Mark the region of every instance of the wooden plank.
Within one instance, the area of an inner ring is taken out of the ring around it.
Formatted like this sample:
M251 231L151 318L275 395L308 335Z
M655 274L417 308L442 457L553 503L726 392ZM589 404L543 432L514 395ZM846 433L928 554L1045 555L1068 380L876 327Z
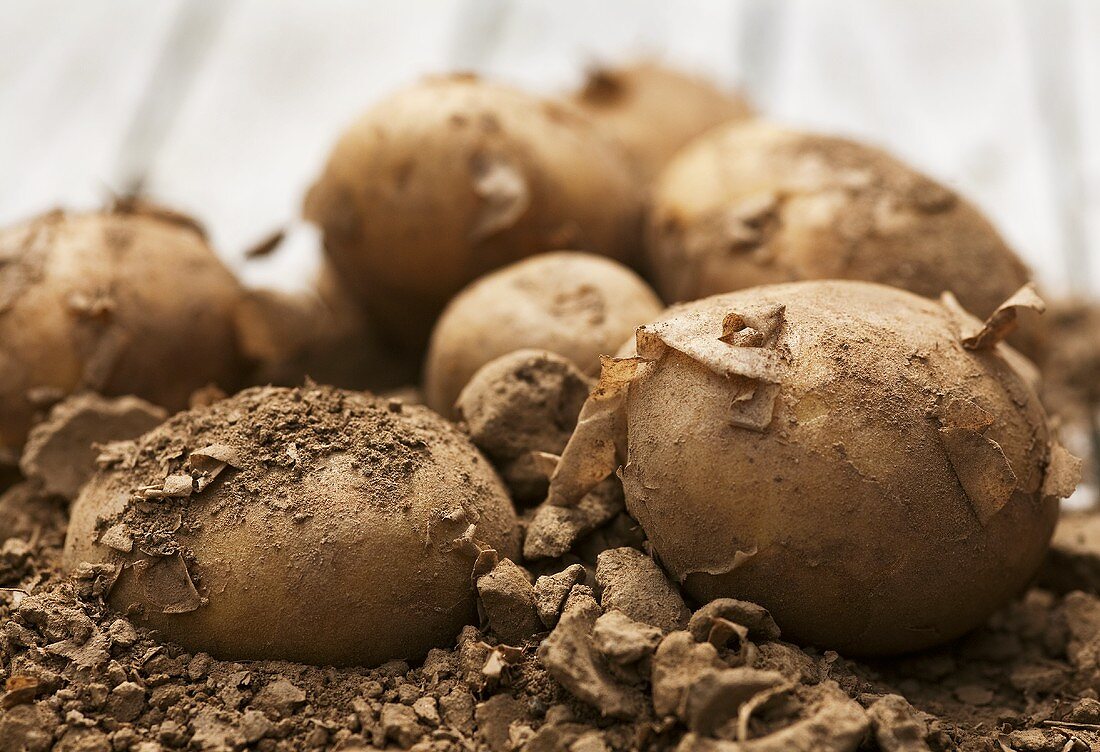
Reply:
M1100 8L1090 0L1054 0L1040 8L1011 0L896 2L789 0L594 3L575 0L474 0L425 2L334 0L317 4L198 0L225 14L224 26L203 32L211 47L188 97L180 97L178 117L158 122L174 74L157 62L178 29L181 0L115 0L110 5L47 0L31 3L6 0L0 34L0 222L60 203L92 206L150 163L148 187L155 195L195 212L211 226L215 240L239 269L241 251L272 228L297 216L300 200L339 130L374 99L425 72L467 67L549 92L578 82L585 64L649 54L747 88L768 116L805 127L846 133L882 144L976 199L1056 293L1087 275L1089 289L1100 292L1100 43ZM294 253L283 253L248 270L252 282L301 277ZM1069 271L1063 260L1066 247L1084 249L1089 275ZM1045 134L1071 117L1079 144L1066 151L1066 137ZM297 253L316 254L316 237L299 233ZM1057 105L1051 106L1051 75L1062 82ZM1079 167L1067 185L1067 164Z
M172 0L154 3L137 0L117 0L111 3L74 3L61 0L39 0L35 2L6 2L0 15L0 129L0 222L10 222L58 205L89 207L99 205L107 195L130 118L141 100L161 46L171 26L179 2Z
M1059 221L1054 190L1049 181L1043 145L1043 122L1034 93L1032 64L1019 5L1001 0L977 0L967 3L933 0L919 3L887 2L794 3L786 15L789 23L776 91L768 96L770 114L775 118L817 129L851 135L880 144L976 200L1049 287L1062 292L1069 286L1057 231Z
M446 70L457 5L452 3L363 2L344 0L322 3L280 3L276 13L268 0L241 0L230 11L190 95L150 170L147 186L151 193L199 216L206 223L219 250L251 283L290 287L300 286L318 258L317 236L305 229L292 234L288 247L266 259L245 265L242 252L274 228L297 219L305 191L320 170L336 136L349 122L382 95L427 73ZM424 12L427 4L436 12Z

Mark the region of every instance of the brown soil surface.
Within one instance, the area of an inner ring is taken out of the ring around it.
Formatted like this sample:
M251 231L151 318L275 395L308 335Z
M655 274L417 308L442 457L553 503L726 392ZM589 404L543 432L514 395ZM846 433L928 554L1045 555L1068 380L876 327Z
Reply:
M65 524L57 501L23 485L3 499L0 518L13 535L0 546L0 674L7 686L0 702L0 749L81 752L250 749L273 750L411 748L421 750L781 750L1100 750L1100 548L1089 534L1100 514L1067 516L1041 584L964 640L940 650L894 660L859 662L778 641L766 612L735 601L699 609L688 624L678 595L637 557L618 549L586 570L575 567L532 587L526 577L497 568L479 580L485 625L465 630L452 650L434 650L421 666L395 661L373 669L336 669L277 662L225 662L163 643L105 607L106 573L90 567L66 578L57 569ZM526 628L539 631L521 639L524 587L534 590L540 622ZM510 628L509 645L496 636Z

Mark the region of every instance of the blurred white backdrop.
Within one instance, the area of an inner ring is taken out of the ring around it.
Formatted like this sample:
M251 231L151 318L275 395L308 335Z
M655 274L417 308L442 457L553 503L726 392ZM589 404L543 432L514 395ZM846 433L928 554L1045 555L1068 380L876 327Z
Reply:
M339 131L381 94L428 73L464 68L552 93L576 85L588 64L654 57L744 89L766 117L803 127L855 136L879 143L977 200L1055 293L1100 291L1100 4L1091 0L863 0L615 1L555 0L104 0L0 0L0 222L9 222L54 206L88 207L139 183L150 195L198 215L227 259L251 284L300 285L317 254L316 234L300 227L279 254L245 264L246 248L297 217L302 196Z

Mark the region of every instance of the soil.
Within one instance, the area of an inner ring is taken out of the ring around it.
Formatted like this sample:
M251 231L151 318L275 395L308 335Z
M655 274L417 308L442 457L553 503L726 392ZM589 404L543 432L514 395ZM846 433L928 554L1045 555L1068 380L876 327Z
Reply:
M683 752L810 750L1024 752L1100 750L1100 512L1065 515L1045 569L1035 585L976 632L946 647L897 659L865 661L786 642L766 611L755 604L723 599L700 607L683 598L645 551L645 543L612 488L592 507L609 510L594 523L570 523L553 550L523 567L503 558L477 578L480 624L463 629L452 647L432 650L419 664L396 659L375 668L331 668L276 661L223 661L173 645L107 607L114 572L110 567L86 565L69 575L60 566L68 504L37 479L21 482L0 497L0 721L0 750L83 752L370 750L378 749L599 752L603 750L676 750ZM332 434L317 424L295 446L302 468L331 442ZM159 451L138 458L163 473ZM169 424L192 431L194 419L178 415ZM249 422L265 420L262 400L246 417ZM294 439L276 430L269 439L280 446ZM526 514L525 525L535 525L538 508ZM369 451L369 435L352 451ZM266 417L285 427L286 415Z

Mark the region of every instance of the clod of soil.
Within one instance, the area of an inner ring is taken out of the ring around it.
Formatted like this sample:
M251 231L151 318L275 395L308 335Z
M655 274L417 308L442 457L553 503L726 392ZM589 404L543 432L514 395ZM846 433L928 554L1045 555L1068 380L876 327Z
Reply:
M459 396L455 408L461 424L475 445L485 453L499 470L517 504L544 500L549 478L540 465L540 454L561 455L575 427L578 414L587 397L592 384L569 360L548 351L523 349L515 351L490 361L476 372Z
M25 477L40 482L44 491L70 500L75 499L81 487L96 471L100 445L108 442L135 438L155 427L166 419L168 413L164 409L132 396L105 398L92 392L69 397L53 407L46 418L32 428L20 460L20 468Z

